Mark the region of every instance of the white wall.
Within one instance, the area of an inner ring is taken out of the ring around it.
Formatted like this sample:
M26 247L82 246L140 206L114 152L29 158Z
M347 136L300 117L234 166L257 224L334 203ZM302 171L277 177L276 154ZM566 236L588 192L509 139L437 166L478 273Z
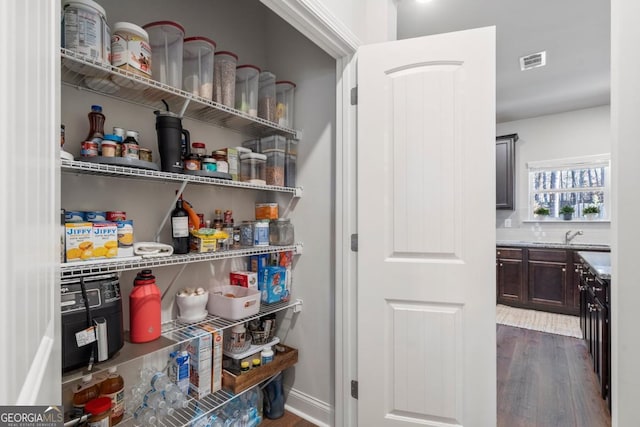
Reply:
M154 20L170 19L183 23L189 35L204 35L218 42L218 49L231 50L239 54L241 63L252 63L275 73L277 78L296 82L295 127L303 131L299 147L297 184L304 187L304 197L292 205L289 213L296 230L296 240L305 243L304 254L295 260L293 297L305 300L304 311L294 317L288 311L278 333L286 344L299 348L299 363L287 373L286 384L291 388L287 403L297 410L308 413L322 423L331 424L333 398L333 279L334 275L332 243L333 227L335 124L335 61L255 0L203 2L192 8L173 2L163 2L159 8L156 1L135 2L135 8L123 0L105 3L110 23L122 20L143 24ZM134 222L136 241L150 241L170 204L177 184L159 183L68 174L63 174L62 205L67 209L90 210L124 210ZM80 142L88 130L87 113L91 104L97 103L103 106L106 119L105 131L117 126L140 131L141 146L151 148L157 159L154 115L151 110L63 85L62 92L62 121L67 127L66 150L78 155ZM255 201L279 201L281 209L289 205L290 196L263 194L257 191L236 189L222 189L209 186L188 186L184 197L209 219L216 208L233 210L236 222L252 218ZM219 284L227 280L229 269L246 269L246 259L189 265L172 290L177 291L181 286ZM249 137L185 118L182 125L189 130L193 141L204 141L209 149L238 145ZM180 267L154 268L160 289L165 290ZM124 296L129 295L135 272L124 272L120 278ZM163 321L177 316L171 296L163 304ZM161 236L162 242L170 242L169 228L165 227ZM138 363L122 369L124 373L135 373ZM124 309L128 314L128 301L124 298ZM125 314L125 330L129 320Z
M516 144L516 166L515 170L516 180L516 211L496 210L496 226L497 240L524 240L562 242L567 229L583 229L585 234L573 240L577 243L610 243L610 223L594 223L582 222L566 223L522 222L528 218L528 179L527 162L575 157L611 152L610 119L610 106L602 106L593 108L497 124L497 135L517 133L520 137ZM512 228L505 228L503 221L508 218L512 220Z
M611 95L613 140L612 148L614 206L619 207L613 211L612 226L612 259L611 324L613 333L612 342L612 426L617 427L631 426L638 423L637 418L640 384L640 366L637 361L640 350L637 325L637 303L640 299L640 288L638 284L638 274L636 269L640 231L637 212L640 207L640 198L638 194L640 147L636 139L640 133L640 78L637 71L640 67L640 53L636 47L640 38L640 28L637 24L637 18L640 14L640 3L635 0L612 0L612 91Z

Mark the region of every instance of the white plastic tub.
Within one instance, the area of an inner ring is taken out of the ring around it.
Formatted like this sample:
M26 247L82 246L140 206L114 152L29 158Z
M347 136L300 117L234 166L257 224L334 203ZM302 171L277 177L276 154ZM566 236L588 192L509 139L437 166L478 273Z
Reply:
M62 20L62 30L61 39L63 47L76 53L96 61L108 64L110 63L111 49L111 44L110 29L108 25L105 10L97 3L91 0L64 0L62 6L63 13Z
M237 320L257 314L260 309L260 302L261 294L258 290L236 286L227 285L217 292L209 292L209 298L207 306L208 313L232 320Z

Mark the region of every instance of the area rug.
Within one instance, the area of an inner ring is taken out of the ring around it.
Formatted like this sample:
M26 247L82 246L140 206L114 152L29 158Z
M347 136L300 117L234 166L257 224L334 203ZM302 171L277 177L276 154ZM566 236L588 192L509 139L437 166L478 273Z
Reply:
M498 304L496 307L496 322L499 324L566 336L580 338L582 338L579 317L567 315L543 312L539 311L516 308Z

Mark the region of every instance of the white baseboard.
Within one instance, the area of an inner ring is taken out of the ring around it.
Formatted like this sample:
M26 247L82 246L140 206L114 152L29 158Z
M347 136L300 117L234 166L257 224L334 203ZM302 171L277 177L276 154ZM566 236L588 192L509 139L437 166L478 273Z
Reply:
M334 412L332 406L309 395L295 389L285 389L286 399L286 410L320 427L329 427L333 425Z

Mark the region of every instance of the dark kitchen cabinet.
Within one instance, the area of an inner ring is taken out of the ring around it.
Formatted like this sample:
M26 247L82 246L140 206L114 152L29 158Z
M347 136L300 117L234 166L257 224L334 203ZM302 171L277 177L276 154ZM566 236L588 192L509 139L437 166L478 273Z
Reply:
M550 309L553 311L564 311L567 307L568 282L567 279L567 251L562 249L528 249L528 297L529 303L533 308Z
M596 373L601 387L601 394L603 398L608 400L609 406L611 405L610 386L611 360L611 353L610 338L611 334L609 304L609 281L601 279L590 269L587 263L583 262L580 268L580 325L592 358L594 372Z
M496 273L497 281L497 299L499 303L524 303L524 277L522 249L506 249L498 248L496 252L496 265L497 269Z
M514 210L515 196L515 142L519 139L517 134L503 135L496 138L496 209Z

